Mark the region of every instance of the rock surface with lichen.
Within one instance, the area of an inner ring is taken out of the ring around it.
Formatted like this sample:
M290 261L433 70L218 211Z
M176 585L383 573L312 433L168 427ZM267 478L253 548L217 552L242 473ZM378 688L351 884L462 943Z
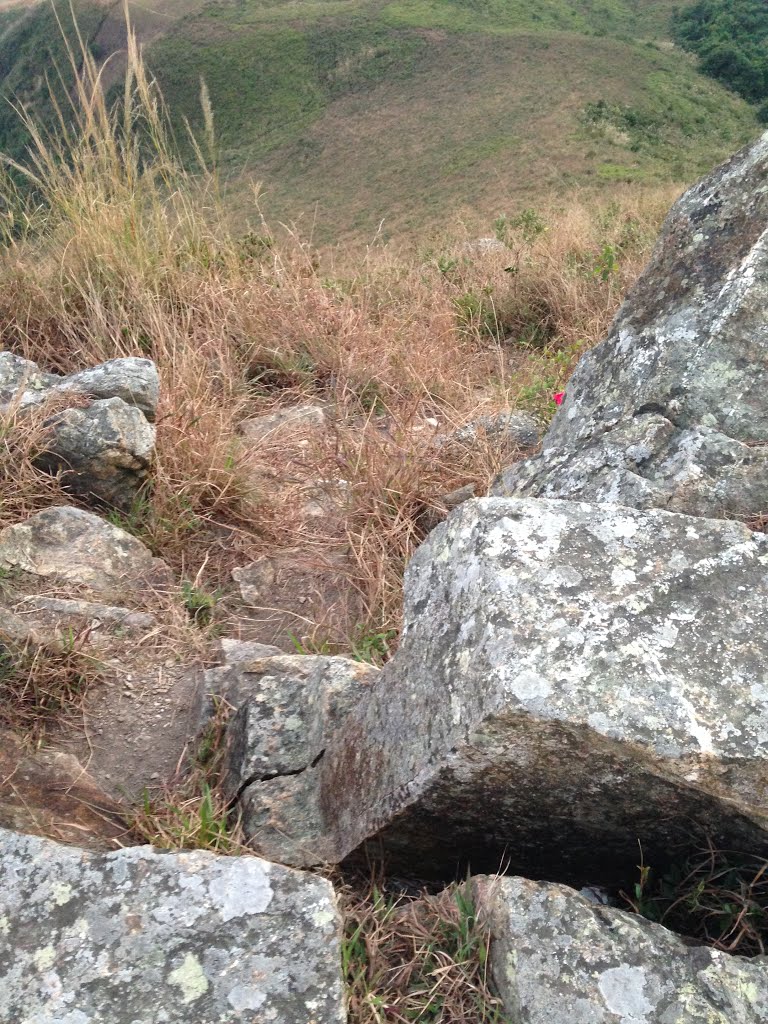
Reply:
M521 1024L710 1024L758 1024L768 1019L768 956L748 960L703 947L688 945L667 929L621 910L598 906L566 886L508 877L474 879L476 899L483 907L492 938L490 958L491 974L510 1019Z
M152 360L133 357L115 359L64 377L41 371L36 364L7 351L0 354L0 415L10 416L13 428L17 429L23 419L36 409L42 418L42 448L34 460L42 469L59 475L64 486L79 496L126 511L130 509L150 473L155 447L155 420L159 394L158 372Z
M734 522L698 519L662 511L559 501L490 498L463 503L414 555L405 582L405 626L400 648L375 689L351 712L329 744L319 770L319 799L326 831L323 849L327 860L340 860L372 837L393 865L446 877L461 860L476 869L496 870L505 859L515 871L584 882L617 880L633 875L639 839L649 862L690 841L698 827L756 853L768 843L768 689L764 683L768 648L768 538Z
M141 846L106 854L88 853L45 840L0 830L0 1020L41 1024L275 1024L341 1024L345 1021L340 966L340 921L331 884L323 879L253 858L225 858L204 852L164 853Z
M235 709L228 725L225 749L226 787L230 797L237 797L243 830L254 849L264 857L297 866L314 866L322 860L307 840L318 829L317 788L318 772L328 744L361 698L375 686L380 672L376 667L347 658L317 655L288 655L235 662L207 673L207 691L213 682L227 703Z
M619 311L607 339L580 359L538 456L507 469L495 483L495 495L552 497L627 504L638 508L659 507L695 515L749 518L768 509L768 399L764 381L768 346L768 133L687 191L671 210L651 261Z

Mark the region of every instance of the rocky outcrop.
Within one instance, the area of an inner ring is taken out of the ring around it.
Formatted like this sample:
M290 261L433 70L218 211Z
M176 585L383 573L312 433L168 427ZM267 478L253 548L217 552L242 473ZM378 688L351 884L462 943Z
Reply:
M172 854L141 847L105 854L90 854L36 838L0 832L0 1021L132 1024L214 1024L292 1022L343 1024L345 1016L340 971L340 921L331 884L323 879L274 865L253 857L220 857L202 852Z
M537 457L506 470L493 488L497 495L552 497L627 504L639 508L658 507L703 516L752 518L768 508L768 399L765 385L768 291L768 209L768 138L767 134L685 193L672 209L651 262L622 307L606 340L581 359Z
M768 842L768 799L763 782L768 764L768 693L763 682L768 655L768 538L734 522L695 519L670 513L556 501L486 499L464 503L418 550L408 569L405 588L405 627L399 650L375 689L351 712L328 745L317 774L324 837L313 845L328 861L340 860L372 836L393 867L449 877L459 861L493 871L504 861L521 873L583 882L611 882L633 875L639 839L649 863L696 839L696 825L729 844L759 853Z
M492 938L490 960L492 976L510 1020L527 1024L557 1024L568 1021L580 1024L755 1024L768 1019L768 957L747 960L686 943L665 928L616 909L597 906L567 887L517 878L474 879L477 902L483 907Z
M373 666L340 657L298 655L239 660L206 673L206 691L217 695L236 710L228 726L225 755L226 783L230 796L239 798L238 807L242 827L254 849L268 858L302 867L322 861L312 844L318 831L317 772L328 744L354 706L375 685L380 671Z
M44 470L60 474L63 482L74 493L124 510L130 508L150 471L155 441L154 425L159 389L157 370L150 360L134 358L117 359L66 377L41 372L35 364L9 353L0 353L0 414L22 415L51 401L53 411L43 422L47 435L44 449L36 461ZM69 396L76 400L70 408L62 408Z

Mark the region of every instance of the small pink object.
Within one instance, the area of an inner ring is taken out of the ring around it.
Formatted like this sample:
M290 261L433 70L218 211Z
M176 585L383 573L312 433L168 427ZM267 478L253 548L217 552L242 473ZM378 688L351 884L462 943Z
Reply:
M559 406L563 403L565 396L565 392L553 393L552 398L556 405Z

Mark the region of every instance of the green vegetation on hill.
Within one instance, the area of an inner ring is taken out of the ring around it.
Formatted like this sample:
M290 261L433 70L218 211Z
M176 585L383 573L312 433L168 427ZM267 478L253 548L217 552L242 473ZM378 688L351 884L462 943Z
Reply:
M11 20L4 35L0 36L0 150L17 159L22 159L30 142L30 134L15 108L21 106L33 109L42 125L53 126L57 122L56 106L66 107L66 94L71 92L75 73L68 56L68 50L75 54L79 49L72 17L74 12L78 28L84 39L93 39L105 18L108 10L87 2L66 3L61 0L56 4L44 3L32 9L6 12ZM2 21L0 29L6 29L6 22Z
M754 102L765 99L768 95L768 6L764 0L701 0L677 13L674 19L674 36L683 47L700 56L702 71L733 89L747 100Z
M695 60L670 48L669 27L673 4L664 0L392 0L168 0L159 11L137 5L131 14L174 120L178 141L193 164L186 124L198 135L206 128L200 101L200 79L205 81L214 114L224 192L238 224L254 218L253 185L262 185L262 209L269 220L297 221L318 240L372 238L383 222L384 235L439 229L456 220L481 223L575 187L593 190L668 182L689 182L757 133L756 115L746 102L697 71ZM39 8L10 30L0 45L0 92L41 103L42 56L49 68L56 35L50 8ZM77 16L95 53L102 58L123 45L122 7L103 8L82 4ZM0 147L18 158L26 141L9 107L0 114ZM118 60L107 67L114 96L121 94Z

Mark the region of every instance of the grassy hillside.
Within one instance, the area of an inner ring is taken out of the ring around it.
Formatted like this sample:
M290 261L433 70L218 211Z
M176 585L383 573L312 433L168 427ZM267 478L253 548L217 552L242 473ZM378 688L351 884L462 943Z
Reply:
M753 110L742 100L696 71L695 59L673 49L668 37L672 2L632 0L352 0L173 0L132 9L138 32L175 120L179 142L191 158L184 123L201 133L200 78L205 79L215 117L222 183L238 224L254 219L253 185L263 186L262 208L269 219L297 221L317 239L370 238L381 228L385 235L440 229L460 218L486 232L494 217L574 188L601 191L630 184L690 181L758 131ZM13 26L0 41L0 78L5 93L39 96L44 82L39 62L54 37L50 9L42 7ZM103 58L123 45L122 8L85 5L77 11L97 54ZM0 113L0 146L18 154L23 143L9 110ZM120 59L108 66L107 79L119 90Z

